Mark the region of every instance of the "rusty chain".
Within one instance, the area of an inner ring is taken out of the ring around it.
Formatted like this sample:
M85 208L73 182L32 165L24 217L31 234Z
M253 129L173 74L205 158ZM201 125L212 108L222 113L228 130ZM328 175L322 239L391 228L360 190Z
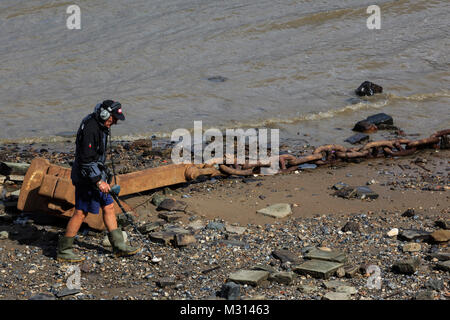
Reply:
M280 168L279 173L286 173L297 170L299 165L308 163L318 165L330 164L341 161L387 157L394 157L411 155L420 149L429 148L442 149L450 147L449 138L446 136L450 135L450 129L445 129L437 132L426 138L418 140L399 139L370 142L360 147L347 148L341 145L334 144L321 146L315 149L312 154L300 157L297 157L291 154L282 154L278 156ZM249 164L248 160L245 164L237 164L235 159L234 164L226 164L225 157L228 161L231 155L227 155L222 159L214 159L207 164L192 168L189 172L189 180L195 179L200 175L209 175L213 176L224 175L234 175L247 176L258 173L261 168L270 166L270 162L264 163Z

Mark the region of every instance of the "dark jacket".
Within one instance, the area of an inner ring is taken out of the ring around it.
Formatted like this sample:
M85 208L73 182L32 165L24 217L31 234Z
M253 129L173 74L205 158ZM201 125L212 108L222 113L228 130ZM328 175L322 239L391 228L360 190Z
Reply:
M73 185L95 185L100 179L107 182L108 178L107 169L105 165L107 145L107 138L110 130L104 126L97 118L96 113L94 112L83 119L77 132L75 161L73 162L71 177Z

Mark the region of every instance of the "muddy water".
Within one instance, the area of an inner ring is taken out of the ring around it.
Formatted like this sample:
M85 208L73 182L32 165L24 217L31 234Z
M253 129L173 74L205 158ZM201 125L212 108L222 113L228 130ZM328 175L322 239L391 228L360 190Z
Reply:
M250 0L246 1L156 0L81 0L75 2L81 7L81 30L68 30L66 9L73 2L40 0L1 0L0 6L0 138L4 141L52 141L66 139L74 134L82 118L93 109L97 102L110 98L122 102L127 121L113 128L113 136L128 139L152 136L168 137L175 128L192 129L194 120L203 122L203 128L279 128L282 138L294 139L307 137L318 143L341 143L350 135L354 122L374 113L385 112L394 116L395 124L407 132L427 136L436 130L450 127L450 36L450 3L444 0L384 1L347 0L301 1ZM384 94L362 99L356 97L353 92L366 79L383 86ZM375 4L381 8L381 30L367 29L367 6Z

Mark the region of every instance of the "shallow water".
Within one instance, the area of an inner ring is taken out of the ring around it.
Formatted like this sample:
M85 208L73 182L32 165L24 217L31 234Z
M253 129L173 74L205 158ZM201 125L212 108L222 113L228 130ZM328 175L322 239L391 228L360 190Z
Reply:
M203 128L279 128L282 138L303 138L305 134L316 143L340 143L351 134L354 123L374 113L384 112L394 116L394 124L408 132L427 136L438 130L450 127L450 62L450 1L386 1L344 0L310 1L241 0L235 1L170 0L160 1L128 0L76 1L81 9L81 30L68 30L66 26L66 9L73 2L33 0L1 0L0 5L0 137L3 141L58 141L74 135L82 118L93 109L96 103L105 99L112 99L121 101L128 120L113 128L113 135L121 140L153 136L168 137L175 128L193 129L194 121L203 121ZM361 99L355 96L354 91L366 79L383 86L383 94ZM381 7L381 30L369 30L366 25L368 6L375 4ZM220 76L225 78L213 82L207 79Z

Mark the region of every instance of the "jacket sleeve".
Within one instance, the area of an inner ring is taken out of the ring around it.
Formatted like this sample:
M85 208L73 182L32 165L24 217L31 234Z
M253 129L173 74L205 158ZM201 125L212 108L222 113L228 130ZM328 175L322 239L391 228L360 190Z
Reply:
M78 147L78 154L80 162L80 170L84 178L88 179L94 184L101 180L102 176L102 170L99 166L97 161L99 156L97 152L99 143L98 136L92 126L87 125L82 131Z

